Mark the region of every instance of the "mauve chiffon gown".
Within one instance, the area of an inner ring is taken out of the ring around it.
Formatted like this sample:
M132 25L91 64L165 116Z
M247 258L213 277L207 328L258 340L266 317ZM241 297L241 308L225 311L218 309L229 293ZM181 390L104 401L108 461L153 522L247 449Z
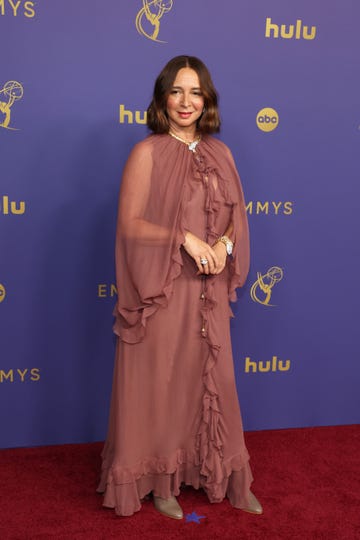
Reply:
M104 506L114 508L117 515L128 516L141 509L141 500L151 492L164 498L179 494L181 483L204 489L210 502L220 502L227 496L234 507L246 509L252 480L235 382L230 333L230 300L236 299L235 288L243 284L248 270L248 233L244 200L239 178L230 152L226 146L214 137L204 136L193 153L185 144L167 135L151 135L134 147L124 171L120 199L116 251L118 302L115 309L117 342L108 434L102 454L103 464L98 492L104 493ZM194 262L181 245L187 230L211 244L225 232L231 219L234 226L234 251L221 275L207 277L199 276ZM139 227L130 231L127 225L135 216Z

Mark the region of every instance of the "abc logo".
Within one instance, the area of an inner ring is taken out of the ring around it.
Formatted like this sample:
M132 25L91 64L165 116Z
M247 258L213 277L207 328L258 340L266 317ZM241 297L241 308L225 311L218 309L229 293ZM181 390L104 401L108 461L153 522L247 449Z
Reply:
M257 126L261 131L268 132L275 130L279 123L279 117L277 112L272 108L264 108L259 111L256 118Z
M0 303L5 299L6 293L5 288L0 282Z

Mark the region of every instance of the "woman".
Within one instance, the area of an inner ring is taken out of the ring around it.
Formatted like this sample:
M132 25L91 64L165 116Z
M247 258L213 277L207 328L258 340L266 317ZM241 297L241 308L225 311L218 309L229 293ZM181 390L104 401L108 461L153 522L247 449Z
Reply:
M181 483L204 489L211 502L221 502L226 495L234 507L255 513L262 513L261 505L250 490L252 479L244 440L233 369L229 324L229 300L236 300L235 289L245 281L249 263L247 222L244 201L235 165L229 149L209 134L219 131L220 124L216 93L207 67L196 57L178 56L169 61L156 80L153 98L147 112L147 123L153 134L134 147L125 166L120 193L116 247L116 265L118 297L114 330L118 337L108 437L104 447L102 476L98 491L105 492L104 506L113 507L118 515L130 515L141 508L141 499L152 491L155 507L164 514L180 520L183 513L176 499Z

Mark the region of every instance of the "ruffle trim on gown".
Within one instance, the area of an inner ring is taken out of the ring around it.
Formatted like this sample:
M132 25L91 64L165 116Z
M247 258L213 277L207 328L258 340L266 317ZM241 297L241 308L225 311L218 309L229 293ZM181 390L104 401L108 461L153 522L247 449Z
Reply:
M204 285L206 290L200 311L202 316L202 335L208 346L208 357L205 363L203 375L204 392L202 400L202 415L196 442L196 448L198 453L200 466L200 473L203 479L203 486L207 493L210 501L221 501L224 496L219 499L219 487L224 483L224 477L228 478L232 472L226 469L230 462L224 462L223 445L223 436L224 430L223 417L219 403L219 398L213 371L216 364L220 348L216 338L216 325L213 315L213 311L217 304L214 291L216 276L205 279ZM195 176L200 175L206 189L205 209L207 217L207 240L211 245L219 235L216 229L216 220L220 207L219 194L225 200L225 204L234 207L237 203L231 198L228 186L228 181L221 177L216 168L209 166L205 157L200 152L194 155ZM236 259L232 259L231 263L233 267L232 275L236 281L237 276ZM249 457L246 450L240 468L243 468ZM217 186L215 190L212 179L213 175L217 180Z
M220 202L219 195L221 195L226 205L232 206L233 219L235 223L241 223L239 204L235 197L232 196L230 180L219 173L217 167L209 165L206 157L199 148L198 152L194 154L193 168L195 176L200 176L205 184L204 178L214 174L219 182L216 190L210 181L208 186L206 199L207 225L207 233L209 243L215 242L218 237L218 232L215 227L216 223L216 216L220 208ZM229 279L228 290L229 300L234 303L237 299L236 288L241 287L244 283L246 276L244 276L240 265L238 253L238 236L236 228L234 226L234 240L233 253L228 263L229 269Z
M97 491L104 494L103 506L115 509L116 514L120 516L129 516L140 510L142 499L152 492L156 495L166 499L172 495L179 496L181 484L192 486L196 489L203 488L207 494L210 502L215 503L220 502L227 496L234 507L239 508L246 508L249 504L248 497L251 483L253 479L249 465L240 455L223 462L217 483L209 486L206 479L201 473L201 467L195 454L189 454L182 450L178 450L171 458L150 458L137 465L130 470L118 469L112 463L112 454L105 446L103 455L104 459L101 478Z

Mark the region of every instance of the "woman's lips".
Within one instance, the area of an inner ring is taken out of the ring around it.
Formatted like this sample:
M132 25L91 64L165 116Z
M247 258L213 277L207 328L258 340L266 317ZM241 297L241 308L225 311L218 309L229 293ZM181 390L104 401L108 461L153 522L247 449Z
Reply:
M183 119L186 119L190 117L192 113L190 112L178 112L179 116Z

